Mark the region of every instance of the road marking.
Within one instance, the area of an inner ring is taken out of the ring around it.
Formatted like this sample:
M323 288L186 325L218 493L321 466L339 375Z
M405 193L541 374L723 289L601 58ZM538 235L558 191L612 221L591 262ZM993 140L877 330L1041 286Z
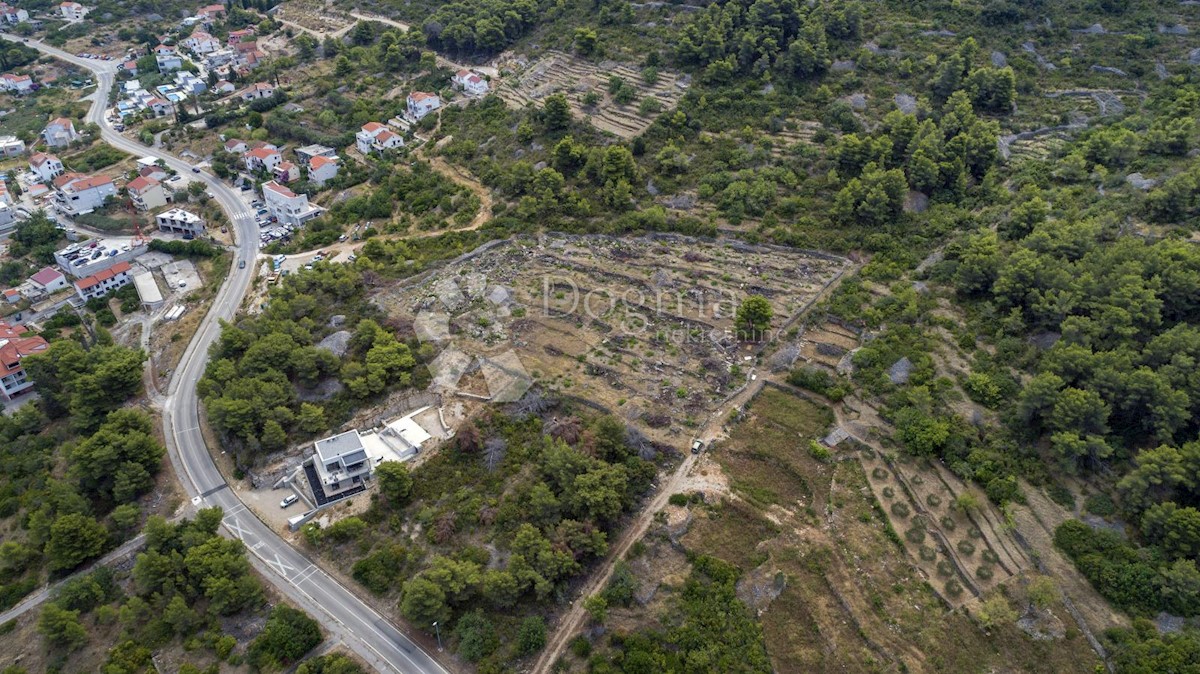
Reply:
M239 540L245 540L245 535L250 534L250 531L241 527L237 518L226 518L224 521L225 526L237 536Z
M274 562L266 560L268 564L277 569L280 575L287 579L288 576L287 571L294 571L295 569L289 565L285 564L279 557L278 553L274 553Z

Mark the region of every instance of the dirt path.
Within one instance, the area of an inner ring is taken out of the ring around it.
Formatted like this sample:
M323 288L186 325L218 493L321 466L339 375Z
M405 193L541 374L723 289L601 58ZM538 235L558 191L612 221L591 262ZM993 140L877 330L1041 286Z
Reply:
M434 170L475 194L480 202L479 212L467 227L436 232L436 234L470 231L477 229L492 218L494 201L489 189L480 182L474 176L459 168L451 165L441 157L424 157L423 152L425 145L416 153L431 164ZM434 231L421 235L434 235Z
M699 462L700 456L689 453L672 475L661 484L653 497L612 546L602 566L594 572L573 603L569 611L563 615L532 671L536 674L548 672L583 623L586 613L583 607L583 599L601 591L607 583L618 561L622 559L632 545L643 537L655 520L656 514L666 507L670 495L684 490ZM729 417L729 412L746 404L764 387L765 380L759 377L715 412L698 436L708 443L714 438L723 436L723 424Z

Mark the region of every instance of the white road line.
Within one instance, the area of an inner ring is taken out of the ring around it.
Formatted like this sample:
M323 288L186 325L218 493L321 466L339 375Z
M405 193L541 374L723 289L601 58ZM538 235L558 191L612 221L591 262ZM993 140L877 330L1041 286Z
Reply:
M285 578L288 578L287 570L295 571L295 568L282 562L277 552L274 555L274 562L266 560L271 566L278 570L279 574ZM257 549L257 545L256 547L251 549Z
M239 538L237 539L244 541L247 534L251 534L252 532L241 527L237 518L226 518L224 521L225 526Z

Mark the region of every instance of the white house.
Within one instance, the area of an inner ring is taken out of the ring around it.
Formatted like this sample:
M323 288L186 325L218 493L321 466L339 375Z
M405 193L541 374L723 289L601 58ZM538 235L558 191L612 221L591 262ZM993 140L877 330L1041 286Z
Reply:
M323 496L327 498L358 487L370 476L372 466L357 430L353 430L320 440L315 443L315 453L312 460L318 483L313 485L314 490L321 490Z
M298 194L274 181L263 183L262 191L265 204L270 214L276 218L279 223L298 226L321 215L325 210L309 203L306 194Z
M47 265L29 278L29 284L40 293L51 294L68 287L68 283L64 274L60 271Z
M13 7L5 3L0 3L0 19L9 24L17 24L25 22L29 20L29 15L26 10L19 8Z
M318 144L312 144L295 149L295 154L300 164L304 166L309 166L313 158L320 156L327 158L336 158L336 149Z
M404 142L402 137L391 131L385 126L377 122L370 122L361 127L361 131L356 134L356 146L363 155L369 154L373 151L378 152L403 146Z
M17 156L24 153L26 148L24 142L14 136L8 135L0 136L0 156L7 157Z
M60 117L49 122L43 131L42 136L49 147L63 147L78 139L79 135L76 131L71 119Z
M76 281L75 286L78 296L84 301L103 296L114 290L132 282L131 267L128 262L122 261L91 276Z
M39 336L25 337L7 323L0 322L0 394L6 400L11 400L14 396L27 390L33 386L33 381L27 378L20 361L23 357L46 350L49 346L45 339Z
M172 114L174 110L172 103L162 98L157 97L153 97L145 101L146 107L153 112L155 117L164 117Z
M224 147L226 152L239 155L247 152L248 147L245 141L234 139L225 140Z
M181 234L185 236L198 237L203 235L205 230L205 221L197 215L179 208L175 208L156 215L156 222L160 231L170 233Z
M181 70L175 74L175 86L186 94L195 95L202 93L208 89L207 83L203 80L190 72Z
M89 213L102 206L108 197L116 194L116 190L111 178L103 176L82 176L75 174L69 174L55 179L55 186L57 191L56 206L61 210L69 215L74 216Z
M26 94L33 91L33 83L32 78L28 75L18 75L10 73L6 73L0 76L0 89L16 94Z
M313 183L317 185L322 185L337 176L339 166L337 159L324 156L315 156L309 162L309 182Z
M282 161L282 154L276 149L272 149L265 147L262 147L247 151L243 156L246 168L251 171L261 169L269 173L273 171Z
M10 203L4 201L0 201L0 232L6 232L15 228L16 215Z
M89 13L90 9L84 6L79 3L68 0L59 6L62 17L69 21L77 21L81 20Z
M416 91L409 94L407 98L407 106L408 114L415 119L420 119L429 113L441 106L440 98L434 94Z
M128 183L126 187L132 202L138 210L145 211L164 206L167 202L165 192L161 183L157 179L140 176Z
M269 83L263 82L258 82L248 86L236 94L238 98L244 101L250 101L258 99L271 97L275 92L275 87Z
M55 155L38 152L31 156L29 162L30 171L36 175L43 182L48 182L52 180L63 173L65 169L61 161Z
M221 44L219 40L208 33L203 31L196 31L183 40L181 44L187 49L197 55L203 55L211 53L221 48Z
M154 50L154 54L159 72L163 73L178 70L182 68L182 60L174 47L166 45L158 45Z
M477 96L486 94L489 89L487 81L475 73L469 70L464 69L458 71L452 78L453 83L469 95Z
M234 92L235 88L233 84L226 80L220 80L213 86L212 91L219 94L228 94Z

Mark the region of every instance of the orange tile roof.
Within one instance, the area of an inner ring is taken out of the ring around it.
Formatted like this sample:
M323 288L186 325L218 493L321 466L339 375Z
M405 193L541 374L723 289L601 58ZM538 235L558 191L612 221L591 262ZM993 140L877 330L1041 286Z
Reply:
M143 190L160 184L158 180L145 176L140 176L128 183L127 188L131 191L135 191L139 192Z
M81 290L85 290L114 277L123 272L128 272L131 268L130 263L122 261L96 274L80 280L75 283L76 287Z

